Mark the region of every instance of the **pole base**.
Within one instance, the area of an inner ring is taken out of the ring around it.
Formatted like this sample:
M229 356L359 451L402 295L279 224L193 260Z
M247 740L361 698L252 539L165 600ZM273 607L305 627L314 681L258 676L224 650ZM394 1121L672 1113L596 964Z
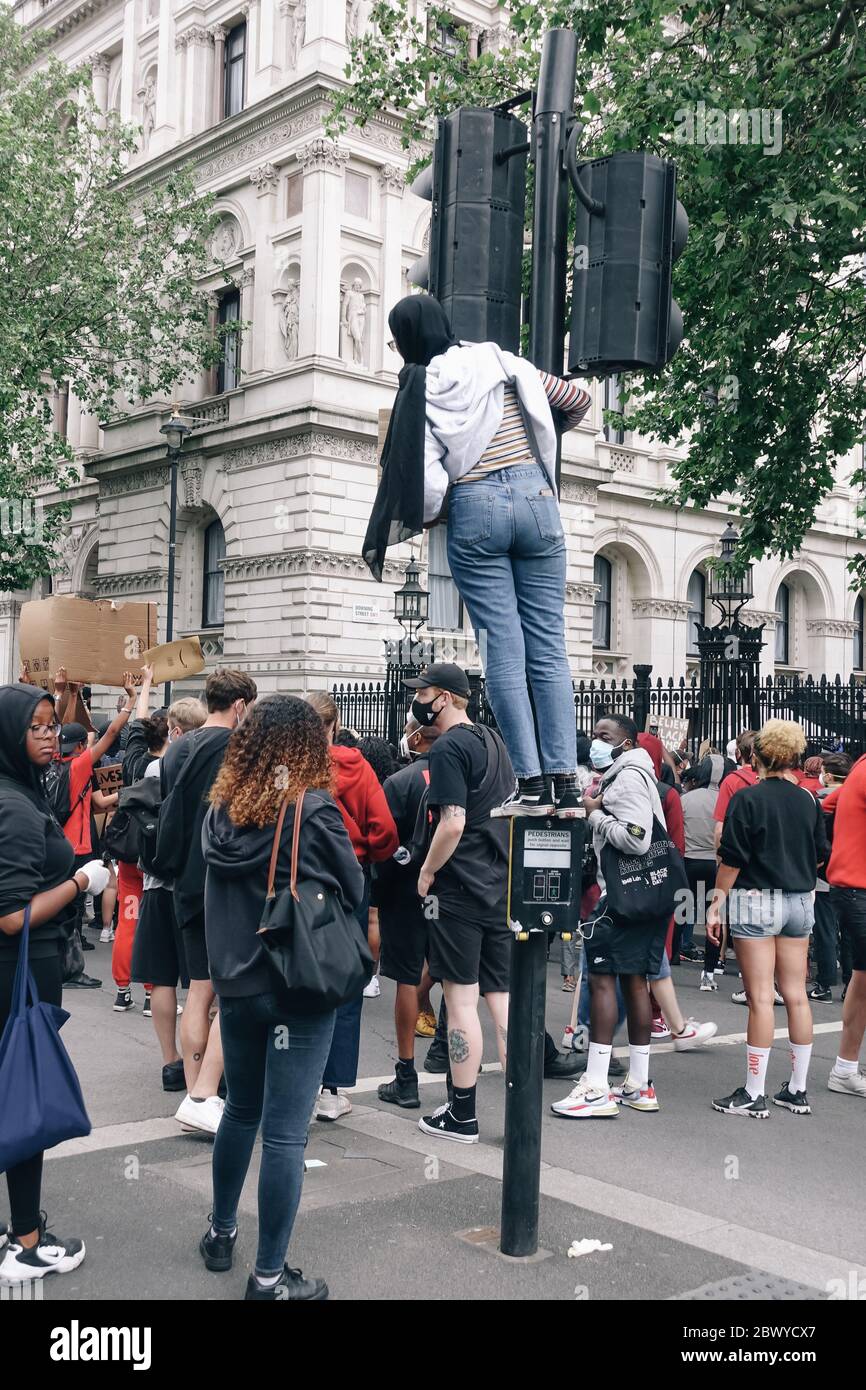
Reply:
M494 1227L469 1228L455 1233L456 1238L474 1247L482 1250L510 1264L532 1264L541 1262L552 1257L554 1252L539 1248L532 1254L524 1256L513 1256L505 1254L500 1248L500 1231Z

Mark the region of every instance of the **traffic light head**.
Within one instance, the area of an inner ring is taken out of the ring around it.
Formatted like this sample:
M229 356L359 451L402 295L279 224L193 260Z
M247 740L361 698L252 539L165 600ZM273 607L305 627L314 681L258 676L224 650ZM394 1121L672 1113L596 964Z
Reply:
M588 162L577 168L582 194L578 197L574 244L573 291L568 370L592 377L632 371L659 371L674 355L683 337L682 313L671 295L672 266L686 244L689 219L676 197L676 169L674 163L651 154L624 152ZM602 211L590 212L584 204L594 199Z

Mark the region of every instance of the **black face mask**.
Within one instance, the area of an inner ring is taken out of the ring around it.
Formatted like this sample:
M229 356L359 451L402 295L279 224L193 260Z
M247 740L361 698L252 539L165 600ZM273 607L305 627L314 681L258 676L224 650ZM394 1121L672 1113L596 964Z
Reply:
M424 727L429 727L434 723L442 711L434 711L433 706L438 696L434 700L428 703L423 703L417 699L413 700L411 707L411 714L418 724Z

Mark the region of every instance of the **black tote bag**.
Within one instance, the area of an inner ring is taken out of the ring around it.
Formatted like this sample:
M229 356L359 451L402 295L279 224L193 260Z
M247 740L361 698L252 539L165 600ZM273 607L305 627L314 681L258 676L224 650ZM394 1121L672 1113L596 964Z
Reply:
M277 895L274 888L277 862L288 801L284 799L277 822L269 867L267 896L258 934L276 995L281 998L289 1012L311 1014L328 1012L359 996L372 977L374 962L365 940L361 936L356 918L343 907L337 895L324 884L312 879L297 881L298 850L304 795L302 790L296 801L292 840L290 887Z
M628 924L637 924L672 915L676 909L679 893L688 890L688 881L682 857L658 817L654 816L651 841L646 853L639 855L622 853L607 841L601 849L601 870L606 890L606 910Z

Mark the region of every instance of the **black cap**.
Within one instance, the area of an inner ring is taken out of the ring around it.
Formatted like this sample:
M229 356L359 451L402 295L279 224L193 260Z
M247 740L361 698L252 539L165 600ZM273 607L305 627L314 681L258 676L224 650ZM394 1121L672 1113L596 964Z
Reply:
M62 726L61 733L61 748L68 749L76 747L81 743L86 743L88 734L86 729L81 724L72 722Z
M434 662L424 670L419 677L404 678L403 684L412 689L419 689L427 687L434 687L468 699L471 695L471 688L465 671L454 663Z

